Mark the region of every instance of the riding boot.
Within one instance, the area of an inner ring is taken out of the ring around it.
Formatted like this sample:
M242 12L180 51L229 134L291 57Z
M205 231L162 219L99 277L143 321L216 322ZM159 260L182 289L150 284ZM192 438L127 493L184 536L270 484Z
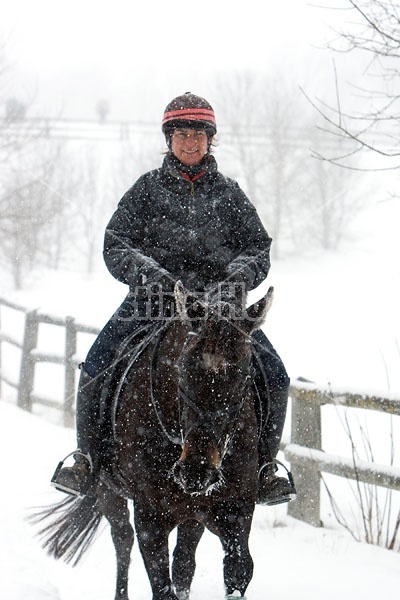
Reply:
M63 467L63 462L59 463L52 479L52 485L57 489L75 495L95 495L95 491L101 466L102 427L100 420L100 399L105 377L101 375L91 379L83 365L79 381L77 398L76 419L78 450L73 452L75 463L72 467Z
M269 409L267 421L262 428L258 445L259 457L259 474L258 503L264 505L273 505L290 501L296 497L296 491L291 473L283 466L286 469L288 477L280 477L276 475L277 468L277 464L283 464L276 460L276 456L279 450L285 420L288 397L288 389L281 390L278 389L270 391L267 399L259 398L264 405L267 404L262 400L268 400Z

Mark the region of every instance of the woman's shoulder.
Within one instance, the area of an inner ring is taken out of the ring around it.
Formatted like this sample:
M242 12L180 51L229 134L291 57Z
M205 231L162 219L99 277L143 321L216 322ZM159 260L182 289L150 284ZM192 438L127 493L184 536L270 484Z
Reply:
M211 165L210 174L214 178L215 184L230 191L238 192L243 193L237 181L231 177L226 175L219 170L215 159L212 155L210 158Z
M220 172L218 172L218 177L219 183L227 188L227 189L235 191L241 190L239 185L237 181L231 177L227 176Z
M146 172L141 175L131 186L125 193L122 199L130 200L134 200L146 194L149 188L153 184L160 179L161 169L157 168Z
M144 173L138 178L133 187L137 186L139 187L147 184L151 184L154 181L159 180L162 172L162 168L160 167L158 168L152 169Z
M225 197L225 198L230 200L231 203L241 205L241 204L249 202L249 200L237 181L231 177L224 174L219 171L215 173L215 184L218 189L222 192L221 196Z

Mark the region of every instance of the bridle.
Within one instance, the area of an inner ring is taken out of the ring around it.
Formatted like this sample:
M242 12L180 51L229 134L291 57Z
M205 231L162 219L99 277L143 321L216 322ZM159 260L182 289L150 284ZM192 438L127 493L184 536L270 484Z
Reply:
M220 464L232 445L239 423L239 417L250 395L251 389L251 376L249 367L241 392L241 398L239 403L226 409L215 410L206 410L199 407L191 394L184 385L182 374L180 375L178 383L177 407L179 431L169 431L166 426L162 415L162 411L155 390L155 374L159 348L164 332L170 324L169 320L165 327L155 333L150 342L153 346L150 358L149 369L149 389L152 406L164 436L173 444L183 447L188 436L194 429L201 428L214 431L217 420L223 416L232 424L228 431L222 433L216 441L220 456ZM185 407L189 407L197 416L189 430L184 433L182 419ZM181 354L183 354L192 336L197 334L188 335L182 348Z
M196 417L188 429L184 433L182 424L181 422L182 445L186 441L192 431L201 428L214 434L220 457L220 465L231 447L239 424L239 417L246 403L250 399L251 381L250 369L245 377L241 391L239 403L215 410L207 410L199 407L192 395L185 387L182 375L180 377L178 385L178 401L181 408L181 416L185 407L189 407L195 413ZM223 429L219 438L214 433L217 429L217 421L224 417L231 425L227 430ZM242 367L238 370L242 371Z
M211 410L200 409L195 402L191 399L186 391L179 384L179 399L183 409L186 405L198 416L191 425L188 430L184 432L181 426L182 438L183 445L193 430L198 429L210 430L214 433L216 429L216 424L217 420L223 417L229 421L232 425L227 432L222 432L219 438L216 437L216 444L219 451L221 464L231 446L239 424L239 417L245 404L249 397L249 386L245 387L240 401L237 406L227 407L227 409Z

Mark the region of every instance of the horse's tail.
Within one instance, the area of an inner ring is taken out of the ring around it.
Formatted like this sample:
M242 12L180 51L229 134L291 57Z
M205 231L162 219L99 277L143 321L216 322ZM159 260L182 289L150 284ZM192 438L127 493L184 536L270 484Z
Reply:
M103 515L100 510L97 498L88 496L76 498L71 496L55 504L41 510L28 518L29 522L36 523L49 522L38 533L44 547L51 556L57 559L63 558L67 563L71 562L75 566L89 547L93 540Z

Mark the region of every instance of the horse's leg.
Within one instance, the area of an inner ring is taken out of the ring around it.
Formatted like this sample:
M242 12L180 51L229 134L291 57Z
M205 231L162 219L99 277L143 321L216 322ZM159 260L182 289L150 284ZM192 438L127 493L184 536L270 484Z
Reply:
M127 504L127 500L111 491L107 488L102 494L99 494L99 501L101 509L104 515L110 523L112 537L115 549L117 561L117 574L115 600L129 600L128 595L128 577L131 551L134 541L134 532L130 522L130 515Z
M253 576L253 561L249 549L248 541L250 532L253 510L241 510L237 507L230 506L224 517L218 519L219 523L217 527L219 536L224 550L224 580L227 597L228 598L237 591L243 596ZM227 519L227 514L237 517Z
M177 533L177 542L173 553L172 574L172 578L176 594L180 600L188 600L190 588L196 567L195 556L196 549L204 531L204 525L194 520L190 520L178 526Z
M135 520L135 529L140 549L151 586L153 594L153 600L179 600L173 591L170 575L168 540L169 533L174 526L167 522L162 513L155 511L141 503L135 502L134 516Z
M239 529L235 532L230 532L228 536L222 539L222 545L225 553L224 560L224 580L227 597L238 590L243 598L244 594L253 576L253 562L248 545L248 533Z

